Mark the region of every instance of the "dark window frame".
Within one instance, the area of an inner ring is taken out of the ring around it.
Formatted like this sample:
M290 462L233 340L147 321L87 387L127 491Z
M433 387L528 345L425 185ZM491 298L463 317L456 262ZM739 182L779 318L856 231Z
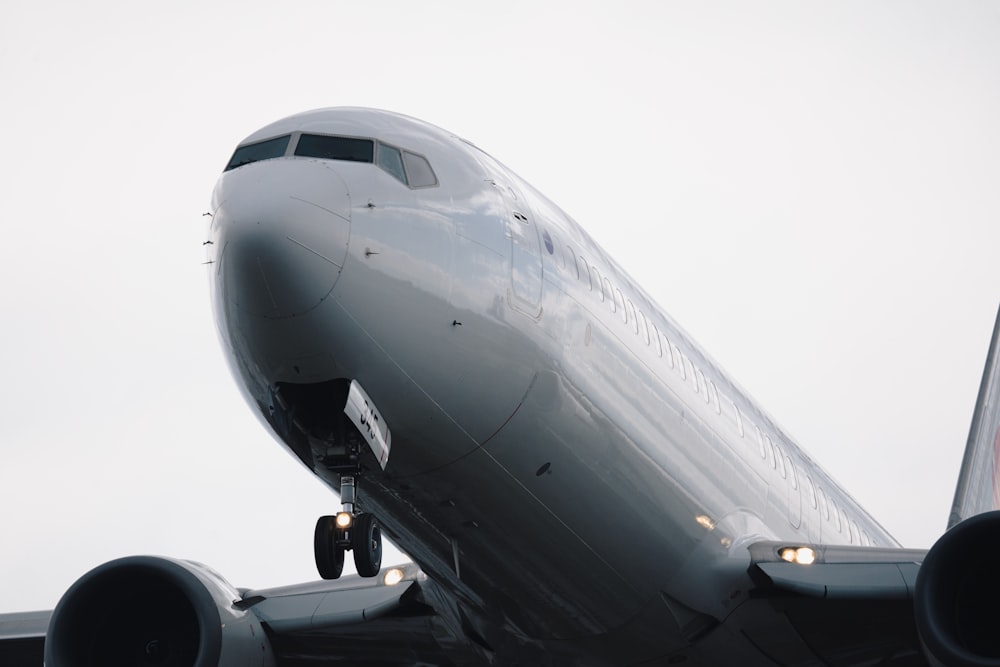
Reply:
M333 135L309 133L301 133L292 154L298 157L302 157L371 164L375 164L375 140L370 138L339 135Z
M238 146L223 171L229 171L252 163L285 156L292 138L292 134L284 134ZM280 150L267 150L275 149L279 146L280 141ZM249 156L251 159L240 159ZM264 149L261 154L260 149Z

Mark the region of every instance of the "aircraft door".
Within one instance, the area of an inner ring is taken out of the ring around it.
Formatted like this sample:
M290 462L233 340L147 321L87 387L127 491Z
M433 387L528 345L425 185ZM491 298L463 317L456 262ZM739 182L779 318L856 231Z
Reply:
M517 188L511 184L505 185L499 184L508 214L507 225L511 240L511 275L510 304L513 308L533 317L540 315L542 287L542 263L540 251L540 240L536 225L526 200Z
M527 201L507 170L486 153L479 153L477 157L503 201L506 218L505 233L510 237L510 285L508 293L508 301L511 307L531 317L538 317L541 313L542 277L541 240L533 215Z

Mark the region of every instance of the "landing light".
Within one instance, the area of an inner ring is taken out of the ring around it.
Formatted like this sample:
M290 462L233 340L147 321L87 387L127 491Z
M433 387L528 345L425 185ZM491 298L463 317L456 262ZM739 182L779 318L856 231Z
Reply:
M698 524L707 530L714 530L715 526L715 521L710 517L706 515L702 514L703 515L697 515L695 519Z
M351 514L347 512L339 512L336 517L336 524L338 528L345 529L350 527L353 522L353 518Z
M815 562L816 558L816 553L811 547L786 547L779 550L779 556L785 561L802 565L809 565Z
M402 569L398 568L390 568L385 574L383 578L383 583L387 586L393 586L398 584L404 579L404 573Z

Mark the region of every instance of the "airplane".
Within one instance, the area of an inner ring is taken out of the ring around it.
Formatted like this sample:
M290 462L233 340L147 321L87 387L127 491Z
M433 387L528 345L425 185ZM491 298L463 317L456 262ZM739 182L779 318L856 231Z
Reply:
M441 128L398 113L364 108L328 108L292 115L254 132L237 146L213 189L207 269L222 347L247 404L282 446L340 496L340 510L318 519L313 539L319 581L268 589L235 588L207 565L160 556L129 556L100 565L75 581L53 610L0 615L0 665L93 665L573 665L795 666L816 665L1000 665L994 560L1000 517L997 319L947 532L928 551L904 548L781 429L569 215L481 148ZM383 533L413 559L408 565L381 567ZM349 552L359 575L341 576Z

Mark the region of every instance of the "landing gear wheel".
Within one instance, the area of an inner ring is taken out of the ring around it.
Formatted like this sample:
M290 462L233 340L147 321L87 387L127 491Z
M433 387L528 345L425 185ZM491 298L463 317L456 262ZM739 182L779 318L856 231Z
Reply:
M317 569L321 577L328 580L337 579L341 576L345 559L344 548L337 544L339 530L336 526L335 516L321 516L317 522L314 534L314 553Z
M360 514L355 518L355 522L351 531L352 545L355 563L358 574L363 577L373 577L378 575L381 566L382 548L381 530L375 517L370 514Z

